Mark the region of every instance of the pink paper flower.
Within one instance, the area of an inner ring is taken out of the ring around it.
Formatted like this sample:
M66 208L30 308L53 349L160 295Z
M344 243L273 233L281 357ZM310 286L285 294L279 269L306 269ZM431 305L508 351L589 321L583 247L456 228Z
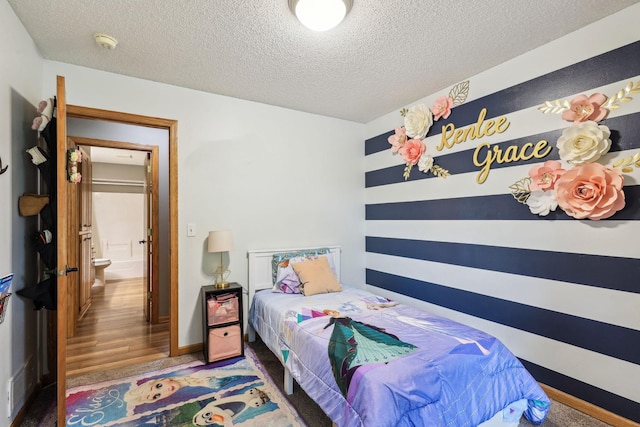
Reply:
M423 141L418 139L410 139L398 150L407 164L416 165L425 151L426 147Z
M582 122L590 120L598 122L606 117L608 110L601 107L606 101L607 97L599 92L588 97L585 95L580 95L570 101L570 109L563 112L562 114L562 118L568 121L572 121L576 123Z
M431 109L434 116L433 119L435 121L439 120L441 117L446 119L450 116L451 110L453 106L453 99L450 97L441 96L434 103Z
M395 127L395 134L390 136L387 141L392 145L391 149L392 153L398 152L400 148L404 145L407 140L406 131L404 127Z
M588 163L573 168L562 175L556 182L555 191L558 204L568 215L577 219L582 219L586 218L594 220L609 218L625 206L625 197L622 189L624 180L621 170L608 168L598 163Z
M552 160L550 160L541 165L534 165L529 171L529 175L531 179L530 187L531 191L540 190L552 190L558 178L564 174L566 170L562 168L561 162Z

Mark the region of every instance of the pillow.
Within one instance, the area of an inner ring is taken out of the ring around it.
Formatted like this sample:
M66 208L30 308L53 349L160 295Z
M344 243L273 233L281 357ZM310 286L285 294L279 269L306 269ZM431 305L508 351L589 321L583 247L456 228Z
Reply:
M329 253L329 248L318 248L316 249L299 250L286 252L277 253L273 254L272 259L272 283L276 284L276 279L278 270L278 266L282 263L294 257L302 257L306 256L315 255L325 254ZM285 268L288 264L282 266Z
M333 261L333 257L329 252L328 254L318 255L312 255L300 257L294 257L284 261L279 264L275 283L272 289L273 292L279 292L293 294L300 294L300 279L292 267L293 263L309 260L314 260L320 258L326 258L333 273L337 277Z
M286 260L279 264L278 270L275 283L272 289L275 292L279 292L293 294L299 294L300 292L299 288L300 282L298 277L292 267L291 261L295 260L298 262L308 259L304 257L295 257L290 259Z
M291 262L292 268L299 277L301 282L300 291L303 295L308 296L323 293L338 292L342 291L342 287L331 269L328 261L326 257L320 257L315 260L308 260L300 262Z

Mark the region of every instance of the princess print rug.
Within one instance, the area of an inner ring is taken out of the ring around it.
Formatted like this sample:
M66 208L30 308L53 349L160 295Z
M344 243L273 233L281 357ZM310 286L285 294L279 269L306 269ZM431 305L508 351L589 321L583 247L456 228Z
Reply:
M245 357L232 359L208 365L198 361L126 378L68 389L66 395L66 426L117 426L121 427L160 426L208 426L227 427L236 426L305 427L304 423L295 410L273 384L250 349L245 347Z

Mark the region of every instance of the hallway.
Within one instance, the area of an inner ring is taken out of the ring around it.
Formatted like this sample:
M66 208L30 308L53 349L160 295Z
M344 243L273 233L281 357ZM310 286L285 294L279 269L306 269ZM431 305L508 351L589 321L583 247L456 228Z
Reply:
M104 286L93 286L92 291L92 304L85 317L78 322L76 336L67 340L67 376L69 377L96 371L113 369L133 364L169 357L169 322L152 325L145 321L143 305L144 287L142 278L109 282Z

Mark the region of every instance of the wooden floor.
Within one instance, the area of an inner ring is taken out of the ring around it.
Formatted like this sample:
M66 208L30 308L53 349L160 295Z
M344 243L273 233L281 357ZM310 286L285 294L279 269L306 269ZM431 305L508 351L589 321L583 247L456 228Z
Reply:
M92 288L92 305L78 325L76 335L67 341L67 356L66 361L67 377L101 370L113 369L132 364L159 359L169 355L169 322L152 325L145 321L143 304L144 288L142 279L134 279L107 283L103 286Z

